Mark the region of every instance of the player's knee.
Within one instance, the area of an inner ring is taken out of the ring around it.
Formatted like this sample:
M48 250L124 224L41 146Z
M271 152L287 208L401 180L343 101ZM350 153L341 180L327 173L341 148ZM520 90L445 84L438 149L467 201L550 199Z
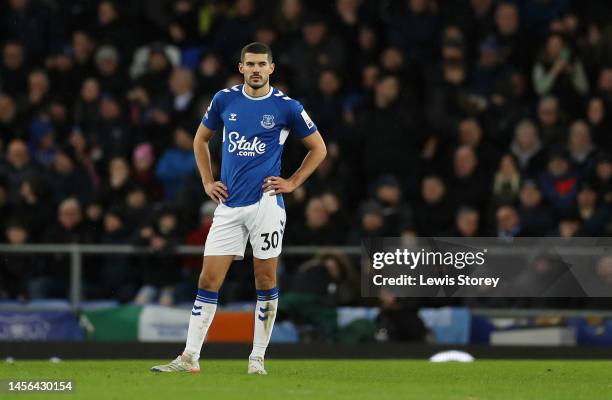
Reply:
M223 280L223 276L220 274L216 274L211 272L204 271L200 274L198 287L205 290L214 291L218 291L221 287Z
M255 276L256 286L259 290L260 289L264 290L274 288L276 285L276 278L275 274L271 273L260 273Z

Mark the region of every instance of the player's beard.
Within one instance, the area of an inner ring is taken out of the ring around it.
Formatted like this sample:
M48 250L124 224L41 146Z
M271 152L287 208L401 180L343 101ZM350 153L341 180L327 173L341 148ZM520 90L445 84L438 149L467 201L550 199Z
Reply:
M264 87L268 82L269 78L264 78L263 76L259 75L259 79L260 78L258 83L254 83L251 76L248 80L247 78L246 84L253 89L256 89L254 90Z

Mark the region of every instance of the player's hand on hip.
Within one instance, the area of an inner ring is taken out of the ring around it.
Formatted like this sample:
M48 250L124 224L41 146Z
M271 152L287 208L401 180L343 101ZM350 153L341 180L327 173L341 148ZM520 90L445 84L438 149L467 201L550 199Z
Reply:
M281 177L275 176L265 177L263 187L265 193L270 191L269 195L272 196L283 193L291 193L296 189L296 185L292 182Z
M216 181L211 183L205 183L204 188L207 195L214 201L218 204L222 204L226 200L228 196L227 187L220 181Z

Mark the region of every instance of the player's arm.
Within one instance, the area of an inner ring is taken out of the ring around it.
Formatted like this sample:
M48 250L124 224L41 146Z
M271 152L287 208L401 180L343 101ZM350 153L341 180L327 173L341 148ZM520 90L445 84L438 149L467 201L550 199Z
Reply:
M286 179L279 177L273 176L265 178L263 186L265 192L271 191L270 195L274 195L282 193L290 193L303 184L306 180L316 169L325 158L327 154L325 143L318 130L302 139L303 144L307 147L308 152L301 165L290 178Z
M194 149L195 157L205 191L210 198L217 203L222 203L228 197L227 188L221 181L215 181L212 172L211 160L209 146L209 142L215 132L201 123L198 128L194 140Z

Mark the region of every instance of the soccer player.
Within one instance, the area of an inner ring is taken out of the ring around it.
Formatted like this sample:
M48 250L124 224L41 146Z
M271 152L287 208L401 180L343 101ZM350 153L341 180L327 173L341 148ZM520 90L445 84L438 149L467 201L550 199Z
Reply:
M264 357L271 335L276 315L279 294L276 284L276 271L286 225L286 217L282 194L292 192L310 176L326 156L326 146L317 128L300 103L270 85L269 78L275 69L270 48L264 44L256 42L243 47L238 68L244 79L244 84L224 89L216 93L199 126L194 141L194 151L206 194L218 203L213 219L213 223L205 245L203 267L199 278L198 291L190 318L185 351L169 364L152 367L152 371L161 372L187 371L199 372L199 358L202 345L217 308L218 293L233 259L243 259L248 239L253 249L255 284L257 294L253 346L248 363L248 374L265 374ZM308 151L301 165L289 179L283 179L280 175L283 146L290 132L300 138ZM222 157L221 180L215 181L212 174L209 145L213 132L222 129Z

